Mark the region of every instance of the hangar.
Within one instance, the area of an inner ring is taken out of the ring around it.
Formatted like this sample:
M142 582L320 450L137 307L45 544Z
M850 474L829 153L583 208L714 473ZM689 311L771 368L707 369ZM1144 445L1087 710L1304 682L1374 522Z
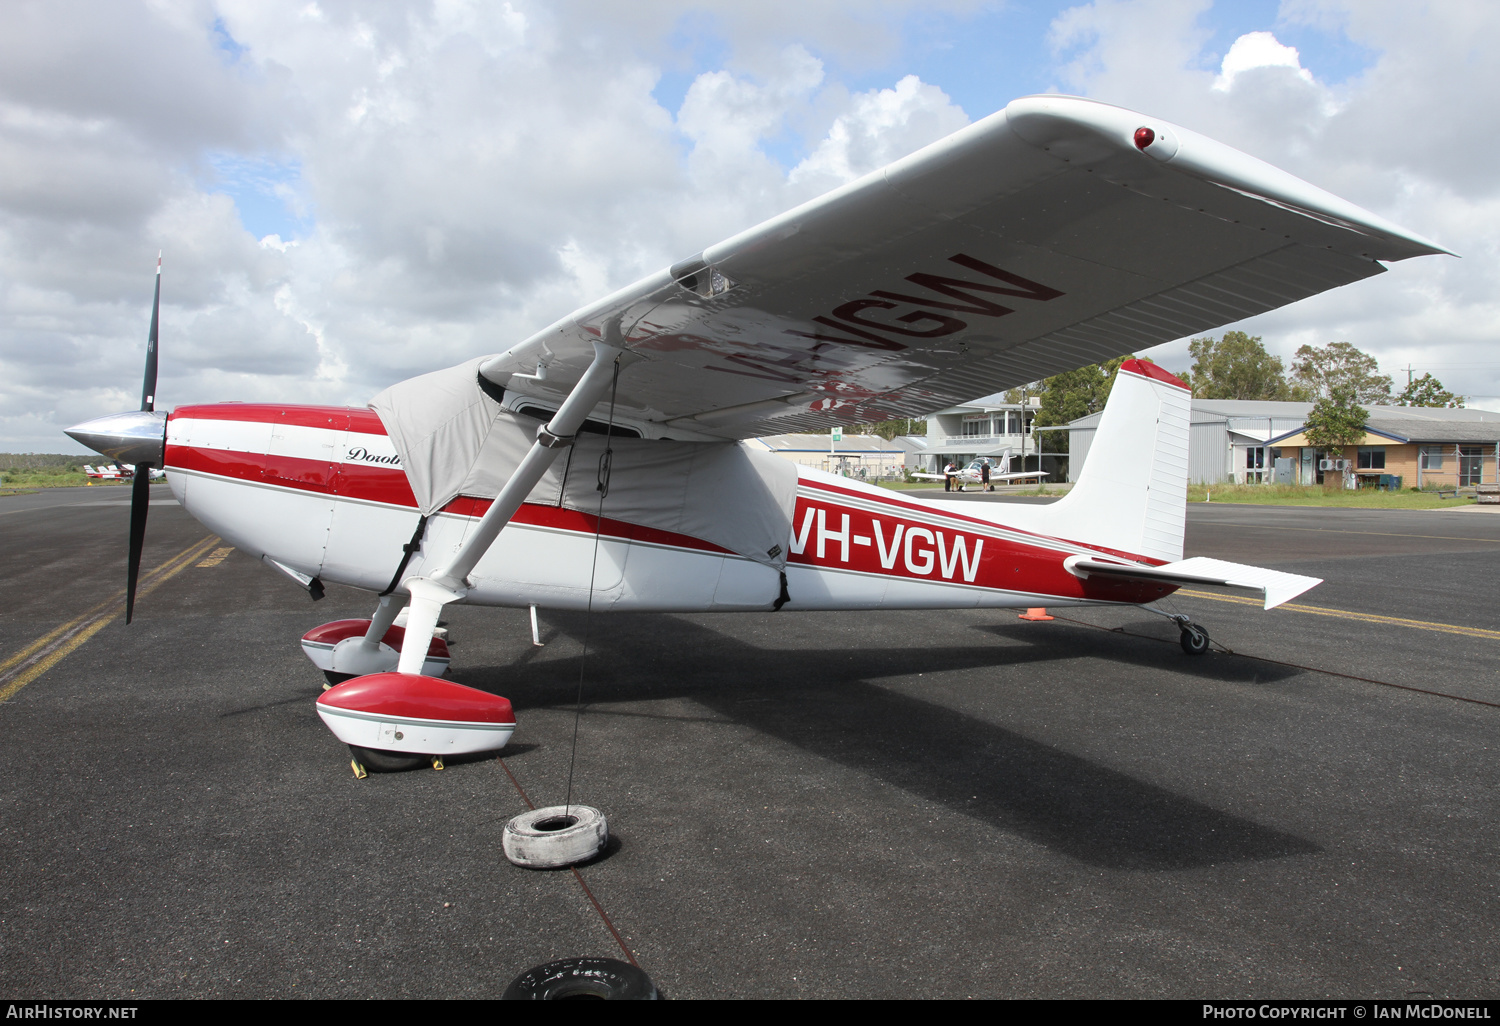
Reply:
M1354 461L1355 478L1378 480L1381 475L1401 477L1401 486L1463 486L1496 482L1497 447L1500 443L1500 413L1485 410L1384 406L1370 406L1366 437L1346 457ZM1210 400L1192 399L1188 473L1193 483L1322 483L1318 449L1307 445L1303 431L1313 403L1247 400ZM1101 415L1094 414L1069 422L1068 481L1076 480L1084 465Z

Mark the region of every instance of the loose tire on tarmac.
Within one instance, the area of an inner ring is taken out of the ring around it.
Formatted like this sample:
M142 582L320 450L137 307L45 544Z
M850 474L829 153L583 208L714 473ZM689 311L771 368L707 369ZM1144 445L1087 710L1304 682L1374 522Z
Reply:
M616 959L596 958L575 958L556 961L527 970L512 982L502 996L502 1000L563 1000L570 999L661 1000L662 996L649 976L637 967Z
M1190 655L1202 655L1208 650L1210 641L1209 637L1203 629L1195 625L1190 625L1183 628L1180 635L1180 643L1184 652Z
M602 851L608 839L607 819L595 808L575 804L570 806L556 806L537 809L511 819L503 829L502 844L505 855L512 863L525 868L549 869L562 868L588 860Z
M431 764L431 756L422 754L401 753L371 749L352 745L348 745L354 760L367 769L376 772L399 772L418 768Z

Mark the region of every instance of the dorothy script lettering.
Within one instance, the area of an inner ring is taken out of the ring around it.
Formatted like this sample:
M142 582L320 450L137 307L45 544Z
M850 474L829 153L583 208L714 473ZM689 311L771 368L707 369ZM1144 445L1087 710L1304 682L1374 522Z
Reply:
M382 456L371 453L365 448L361 446L349 450L345 458L345 462L354 462L371 463L395 466L400 466L400 456L395 454Z

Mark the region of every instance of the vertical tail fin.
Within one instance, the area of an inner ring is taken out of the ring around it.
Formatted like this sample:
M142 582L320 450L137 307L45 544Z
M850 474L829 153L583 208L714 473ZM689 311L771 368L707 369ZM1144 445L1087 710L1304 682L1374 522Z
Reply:
M1170 562L1182 559L1186 500L1191 391L1179 379L1154 364L1130 359L1121 366L1082 470L1069 494L1049 507L1048 532L1061 537L1122 552Z

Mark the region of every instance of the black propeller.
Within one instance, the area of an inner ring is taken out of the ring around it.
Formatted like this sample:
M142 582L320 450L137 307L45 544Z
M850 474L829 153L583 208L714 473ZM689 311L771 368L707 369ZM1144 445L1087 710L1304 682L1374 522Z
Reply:
M126 605L126 624L131 622L148 513L152 464L148 462L136 462L132 489L130 516ZM141 408L142 412L153 412L158 370L158 338L161 271L161 255L159 254L144 376Z

